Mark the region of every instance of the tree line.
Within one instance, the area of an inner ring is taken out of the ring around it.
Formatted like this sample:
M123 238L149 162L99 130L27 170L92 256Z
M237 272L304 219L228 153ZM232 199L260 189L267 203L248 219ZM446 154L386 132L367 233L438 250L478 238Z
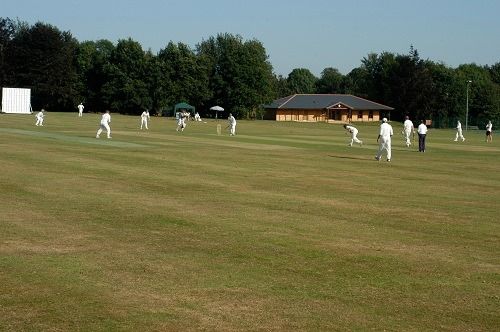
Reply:
M75 111L77 103L84 102L87 110L99 112L106 109L126 114L140 114L145 109L158 114L169 112L176 103L183 101L190 103L203 113L216 104L222 106L240 118L258 118L263 112L262 105L278 98L297 93L336 93L357 95L395 108L392 118L400 121L406 114L415 119L432 119L435 126L449 127L458 119L465 121L466 95L469 94L469 125L481 125L488 119L500 123L500 61L493 65L464 64L452 69L443 63L421 59L417 50L410 46L409 54L373 53L363 58L359 67L344 75L333 67L325 68L318 78L307 68L294 68L286 77L275 74L263 44L257 40L243 40L242 36L222 33L202 41L193 48L183 43L168 42L166 46L155 54L150 50L144 50L140 43L129 38L114 43L108 40L78 42L68 31L61 31L55 26L41 22L32 25L7 18L0 18L0 86L32 88L32 104L34 109L44 108L51 111Z

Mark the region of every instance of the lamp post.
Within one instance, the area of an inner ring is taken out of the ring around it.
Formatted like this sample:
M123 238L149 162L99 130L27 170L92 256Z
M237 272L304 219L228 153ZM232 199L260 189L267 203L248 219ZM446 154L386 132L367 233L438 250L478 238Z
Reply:
M466 88L466 113L465 126L466 132L468 129L468 120L469 102L469 86L471 82L472 84L472 80L469 80L465 83L467 83Z

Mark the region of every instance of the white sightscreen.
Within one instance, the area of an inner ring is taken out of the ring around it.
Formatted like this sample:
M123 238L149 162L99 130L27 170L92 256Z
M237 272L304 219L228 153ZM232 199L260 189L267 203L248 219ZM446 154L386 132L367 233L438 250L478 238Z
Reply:
M2 88L2 112L7 113L30 113L31 109L30 104L31 89L15 88Z

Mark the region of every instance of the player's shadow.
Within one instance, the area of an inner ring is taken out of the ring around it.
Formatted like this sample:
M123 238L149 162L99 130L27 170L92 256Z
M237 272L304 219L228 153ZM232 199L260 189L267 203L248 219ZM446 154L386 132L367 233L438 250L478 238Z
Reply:
M347 156L330 155L328 155L328 157L340 159L344 159L359 160L370 160L368 159L363 157Z

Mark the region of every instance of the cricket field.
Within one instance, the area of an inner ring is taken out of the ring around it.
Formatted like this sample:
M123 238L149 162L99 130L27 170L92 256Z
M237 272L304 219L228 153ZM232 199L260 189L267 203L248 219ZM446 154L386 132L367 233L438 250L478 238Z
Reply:
M347 146L349 139L341 125L321 123L283 123L268 121L238 121L235 138L228 135L225 121L189 122L184 133L175 132L175 120L153 117L148 131L139 129L141 118L112 114L112 139L96 138L100 114L47 113L44 127L34 127L34 116L0 114L0 331L176 331L197 330L220 331L499 331L500 316L500 136L487 145L483 131L465 131L466 142L453 142L455 131L429 129L426 153L404 146L401 134L401 123L394 123L393 161L374 161L378 123L357 125L364 146ZM222 135L217 135L217 124L222 124Z

